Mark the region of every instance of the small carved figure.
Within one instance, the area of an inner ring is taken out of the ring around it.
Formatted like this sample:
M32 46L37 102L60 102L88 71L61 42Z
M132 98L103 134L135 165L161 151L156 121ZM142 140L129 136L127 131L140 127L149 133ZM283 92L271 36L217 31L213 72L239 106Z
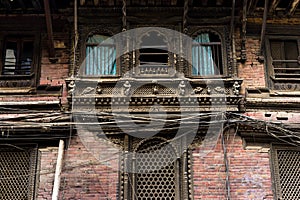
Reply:
M236 81L235 81L233 85L233 94L235 95L239 95L240 91L240 87L241 87L239 83Z
M153 94L155 94L155 95L159 93L157 86L155 85L153 88Z
M178 86L179 91L179 95L184 96L185 95L186 85L184 81L181 81Z
M129 82L130 81L125 81L124 86L123 84L124 90L123 94L124 92L124 95L129 96L130 95L131 85Z
M69 84L68 87L69 88L68 95L72 96L75 90L75 85L76 87L75 83L76 82L72 80Z
M98 85L96 88L96 93L98 94L102 94L102 90L101 86Z
M209 94L210 96L211 92L211 88L209 87L207 87L207 94Z

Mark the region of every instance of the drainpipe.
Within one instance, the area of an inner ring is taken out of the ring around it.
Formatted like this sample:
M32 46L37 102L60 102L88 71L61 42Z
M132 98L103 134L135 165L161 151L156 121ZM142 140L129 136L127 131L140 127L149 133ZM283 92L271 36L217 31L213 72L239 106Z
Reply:
M64 141L62 140L60 140L59 143L58 155L57 160L55 173L54 182L53 190L52 195L52 200L58 200L58 199L60 184L61 173L63 161L64 147Z

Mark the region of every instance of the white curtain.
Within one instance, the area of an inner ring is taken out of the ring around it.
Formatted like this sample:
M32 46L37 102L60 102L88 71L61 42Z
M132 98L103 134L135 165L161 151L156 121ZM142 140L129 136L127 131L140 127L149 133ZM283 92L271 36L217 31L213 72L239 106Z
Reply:
M86 67L85 74L88 75L116 75L116 50L114 45L112 41L107 42L103 43L102 42L109 38L108 36L98 35L94 35L90 37L89 37L87 41L86 50Z

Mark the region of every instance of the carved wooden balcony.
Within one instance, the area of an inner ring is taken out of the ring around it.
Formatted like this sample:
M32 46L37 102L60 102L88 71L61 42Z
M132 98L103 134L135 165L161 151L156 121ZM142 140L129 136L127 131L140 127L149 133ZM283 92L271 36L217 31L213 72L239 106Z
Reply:
M162 106L166 112L176 112L187 111L192 112L198 109L200 112L223 111L229 111L240 112L244 110L244 98L240 91L242 80L238 79L198 79L176 78L123 78L119 79L109 79L97 81L88 79L70 79L66 80L68 88L68 98L70 106L72 105L81 110L94 108L100 112L111 112L112 108L122 112L128 109L132 112L148 112L154 105L158 105Z

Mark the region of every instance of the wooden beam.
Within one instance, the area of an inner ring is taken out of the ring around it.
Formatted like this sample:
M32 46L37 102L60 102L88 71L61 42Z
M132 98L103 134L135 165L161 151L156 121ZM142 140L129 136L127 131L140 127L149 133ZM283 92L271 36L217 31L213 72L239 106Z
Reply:
M47 29L48 40L49 50L49 58L53 58L55 54L54 43L53 34L52 25L51 14L50 9L49 0L44 0L44 5L46 21Z
M270 11L269 12L271 13L275 11L277 7L281 0L273 0L270 7Z
M251 0L249 3L248 10L247 14L249 14L253 12L256 8L258 1L259 0Z
M127 28L127 9L126 0L123 0L122 3L122 22L123 30L125 31Z
M286 9L287 12L288 17L289 16L293 15L298 6L300 2L300 0L295 0L291 1L291 2L287 8L287 11Z
M265 44L265 38L266 26L267 20L268 8L269 0L265 0L264 11L263 15L263 19L261 31L260 47L260 55L262 59L262 57Z
M246 61L246 33L247 17L247 0L245 0L243 1L243 5L242 22L242 31L241 35L242 39L241 46L241 61L244 62Z
M235 14L235 0L232 0L232 6L231 15L230 30L230 36L232 39L234 32L234 28Z
M190 1L188 0L184 0L184 4L183 15L183 21L182 23L183 29L182 29L184 33L187 33L187 18L189 7L188 2Z

